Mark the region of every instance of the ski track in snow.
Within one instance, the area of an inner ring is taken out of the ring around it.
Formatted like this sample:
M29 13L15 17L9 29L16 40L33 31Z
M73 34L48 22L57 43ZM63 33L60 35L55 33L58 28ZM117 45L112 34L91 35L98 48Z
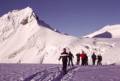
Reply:
M57 77L61 72L60 73L59 67L51 67L53 68L46 69L42 70L44 71L38 72L30 76L23 80L26 81L32 81L30 80L35 81L53 81L53 79Z
M48 69L45 69L43 71L40 72L38 72L28 77L26 79L24 79L24 81L31 81L32 80L32 81L65 81L66 80L66 81L70 81L72 79L74 71L75 72L74 70L76 67L70 67L68 68L68 73L66 75L63 75L63 74L60 67L52 67ZM67 80L66 79L67 79Z

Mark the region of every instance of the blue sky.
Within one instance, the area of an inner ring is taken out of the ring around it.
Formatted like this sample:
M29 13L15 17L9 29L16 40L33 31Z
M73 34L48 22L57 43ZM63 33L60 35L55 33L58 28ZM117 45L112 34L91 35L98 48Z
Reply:
M39 15L39 18L43 20L52 27L58 29L59 31L67 33L71 35L78 36L82 36L95 31L106 25L119 24L120 24L120 0L0 0L0 16L1 16L9 11L10 11L14 9L21 9L26 7L29 6Z

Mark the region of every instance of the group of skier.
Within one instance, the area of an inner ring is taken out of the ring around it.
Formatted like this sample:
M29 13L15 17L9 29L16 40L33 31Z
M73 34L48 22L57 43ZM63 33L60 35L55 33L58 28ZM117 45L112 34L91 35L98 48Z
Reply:
M81 54L80 53L76 54L77 59L77 63L75 64L79 65L80 61L80 57L81 59L81 64L82 66L87 65L88 65L88 56L87 55L83 50ZM92 61L92 65L95 65L96 63L97 60L97 65L102 65L102 56L100 55L95 55L94 51L93 54L91 56Z
M63 50L63 51L60 56L59 59L60 61L62 59L63 68L62 69L65 75L67 72L67 66L74 66L73 61L74 56L73 55L70 50L68 53L65 47ZM76 54L77 60L76 64L79 65L81 60L81 65L84 66L88 65L88 56L87 55L83 50L81 54L79 53ZM102 63L102 56L100 55L96 56L94 52L91 56L92 61L92 65L95 65L97 60L97 65L102 65L101 61Z
M88 56L87 55L83 50L81 54L79 53L76 54L77 59L77 63L75 64L79 65L80 63L80 57L81 59L81 65L83 66L88 65Z
M95 64L97 60L97 65L102 65L102 56L100 55L96 56L94 52L92 55L92 57L91 55L93 65L95 65Z

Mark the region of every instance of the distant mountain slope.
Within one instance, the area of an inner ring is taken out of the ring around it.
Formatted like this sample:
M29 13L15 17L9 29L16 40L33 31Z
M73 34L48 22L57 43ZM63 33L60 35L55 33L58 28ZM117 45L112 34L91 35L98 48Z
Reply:
M97 38L95 37L100 38L120 38L120 24L116 24L118 25L108 25L99 30L85 36L85 37L94 38L94 37Z
M18 63L16 62L23 63L42 63L46 55L50 53L50 54L54 52L51 50L58 51L60 47L61 48L66 47L70 42L70 40L75 39L75 37L69 36L67 36L61 33L56 32L56 30L52 29L49 25L44 22L45 21L39 20L39 19L35 14L33 10L29 7L26 8L21 10L13 10L13 11L8 13L8 14L3 15L0 19L0 51L1 49L0 56L0 62L7 63ZM47 60L49 62L55 62L54 59L55 58ZM58 54L57 56L59 56Z
M94 51L98 56L98 54L102 54L103 58L103 64L120 64L120 53L119 55L120 49L119 51L120 45L120 39L111 39L89 38L80 38L63 34L63 33L58 32L43 21L40 19L38 17L30 7L25 8L20 10L14 10L11 12L9 12L1 17L0 18L0 63L44 63L51 64L49 63L55 64L62 63L58 61L58 59L63 48L67 48L67 51L71 51L74 55L74 63L76 63L76 53L81 53L82 49L83 50L87 53L89 60L90 65L91 63L91 55ZM120 28L116 25L116 29L114 29L114 33L112 33L112 37L118 37L120 32L118 31L116 31ZM113 27L112 29L106 27L102 29L105 30L105 28L111 30L106 33L113 31ZM89 36L95 36L99 37L97 32L97 34L91 35ZM100 31L99 35L101 33Z
M111 33L106 31L106 32L93 36L93 38L112 38L112 34Z

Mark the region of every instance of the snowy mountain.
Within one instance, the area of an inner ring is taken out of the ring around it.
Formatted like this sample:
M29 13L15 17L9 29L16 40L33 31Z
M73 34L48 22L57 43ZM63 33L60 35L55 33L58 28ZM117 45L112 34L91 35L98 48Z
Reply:
M85 37L94 38L120 38L120 24L116 24L118 25L108 25L97 31L85 36Z
M120 45L120 39L112 39L88 38L79 38L63 34L59 32L58 32L43 21L38 18L34 12L30 7L27 7L27 8L20 10L14 10L11 12L9 12L1 17L0 18L0 59L0 63L47 63L57 64L62 63L58 61L58 59L63 48L67 48L67 51L71 51L74 55L75 56L74 61L75 64L76 62L76 53L80 53L83 50L88 54L90 65L91 63L91 55L94 51L98 56L98 54L102 54L103 58L103 64L120 64L120 53L119 55L120 49L119 51ZM118 26L117 25L114 31L114 32L118 32L117 31ZM117 38L120 35L119 32L114 35L115 37L117 34ZM107 27L103 28L106 29ZM111 31L113 30L112 28Z
M31 8L27 7L27 8L20 10L13 10L13 11L8 13L8 14L3 15L0 19L0 50L1 48L0 57L0 62L14 63L20 62L23 63L42 63L45 56L50 53L50 54L58 52L59 49L64 47L68 44L69 44L71 39L75 39L75 37L67 36L63 34L56 32L56 29L55 31L51 30L50 26L49 26L42 21L37 18L35 14ZM54 59L48 59L48 63L49 62L53 61L56 57L52 58ZM66 45L65 43L66 41ZM57 51L54 51L55 50Z

